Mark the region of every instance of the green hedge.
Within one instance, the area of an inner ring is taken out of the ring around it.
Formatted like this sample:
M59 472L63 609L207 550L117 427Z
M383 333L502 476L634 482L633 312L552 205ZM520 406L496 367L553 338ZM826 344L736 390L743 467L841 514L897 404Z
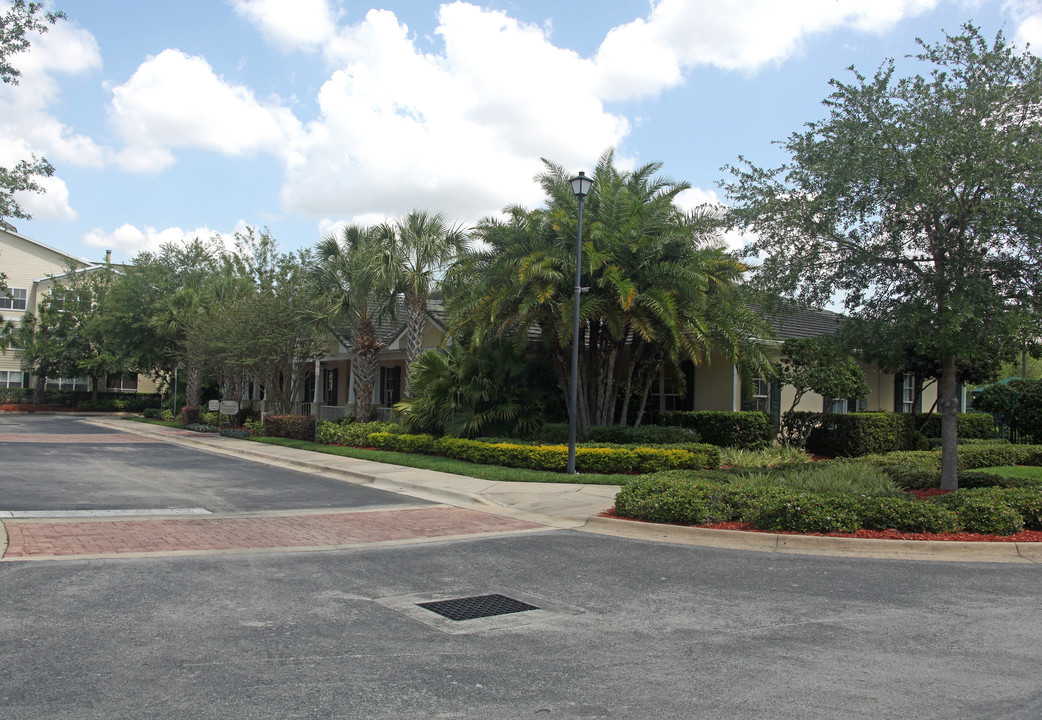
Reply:
M883 453L903 448L907 431L907 417L900 414L879 412L827 414L822 416L821 424L810 431L806 444L807 451L813 454L835 457L854 457L874 453Z
M614 425L610 426L596 426L589 428L586 437L586 442L621 444L640 444L657 445L699 443L701 439L697 430L689 427L679 427L664 425L644 425L637 427Z
M616 496L615 511L620 516L666 523L699 524L733 521L746 522L761 530L810 533L851 532L862 529L925 533L969 532L1005 536L1023 529L1042 529L1042 488L986 488L978 490L963 490L924 500L908 497L870 497L798 492L776 487L733 487L722 481L707 480L692 473L662 473L635 479L624 486Z
M720 447L735 447L745 449L759 449L771 444L774 438L773 422L768 414L759 411L741 412L703 411L667 411L660 414L659 423L663 425L691 428L697 431L702 441Z
M718 447L693 444L666 448L638 447L576 447L576 471L603 474L628 473L644 473L677 468L690 469L714 469L719 466L720 458ZM531 469L563 472L567 469L568 447L564 445L528 445L509 443L490 443L459 438L444 437L437 441L434 452L453 458L481 464L490 464ZM374 446L400 450L396 443L412 441L399 439L410 437L376 433L368 437Z
M368 438L370 434L378 432L400 432L401 428L397 423L380 421L364 422L323 421L318 423L317 442L324 444L341 445L355 447L369 447Z
M959 438L974 439L990 439L996 437L995 423L994 419L989 413L957 413L957 434ZM928 438L939 438L941 434L942 417L935 412L927 416L923 414L912 414L904 415L913 426L914 430L918 431Z
M880 412L841 414L824 414L820 416L820 424L809 432L806 445L808 452L836 457L856 457L869 454L915 449L914 442L924 442L922 438L939 437L941 432L941 417L936 414L929 415ZM995 438L994 422L990 415L978 413L959 413L957 417L957 432L960 440L984 440ZM924 448L933 443L927 439Z

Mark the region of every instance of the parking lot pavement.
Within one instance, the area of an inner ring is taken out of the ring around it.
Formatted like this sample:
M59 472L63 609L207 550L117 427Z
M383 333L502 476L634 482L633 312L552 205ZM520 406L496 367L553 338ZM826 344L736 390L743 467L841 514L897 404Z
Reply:
M64 511L201 508L214 513L263 512L308 509L346 509L364 507L423 504L422 500L355 484L331 477L221 455L201 449L172 444L161 439L94 425L74 417L21 415L0 417L0 511Z

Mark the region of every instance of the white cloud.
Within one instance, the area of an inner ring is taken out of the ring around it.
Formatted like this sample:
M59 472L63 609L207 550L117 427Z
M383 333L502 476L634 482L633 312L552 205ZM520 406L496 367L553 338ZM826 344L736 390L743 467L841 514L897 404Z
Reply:
M306 136L289 159L282 194L284 204L292 210L322 216L352 216L364 211L394 216L416 207L437 209L451 216L474 220L511 202L538 204L542 195L531 179L541 170L540 155L568 165L591 164L601 151L620 142L629 130L625 120L606 111L591 88L595 67L572 51L555 48L542 28L521 23L502 13L459 2L441 6L437 33L445 43L444 54L427 54L417 49L406 26L391 12L371 10L361 22L342 29L326 50L327 59L339 67L319 91L320 118L308 125Z
M1033 15L1027 15L1021 19L1014 37L1014 41L1017 45L1017 47L1022 48L1026 45L1031 45L1031 51L1037 56L1042 48L1042 11Z
M69 203L69 192L66 183L58 176L39 178L37 182L45 189L44 193L17 192L14 197L23 210L29 214L36 220L76 220L77 214Z
M675 199L675 205L682 211L689 212L700 206L707 205L716 206L722 209L727 207L715 191L695 187L679 192ZM747 242L747 237L737 230L729 230L722 233L722 245L727 249L733 251L741 250Z
M94 36L64 20L51 27L47 33L34 37L29 50L12 57L11 61L21 72L19 85L0 85L0 145L7 147L18 146L25 149L18 159L27 158L30 153L45 156L58 166L68 164L97 167L105 162L105 150L88 137L76 134L52 114L51 107L60 100L60 89L55 75L82 74L101 67L101 58Z
M110 113L111 119L127 146L118 156L123 168L140 171L159 170L175 162L171 148L196 147L234 156L264 150L279 155L291 138L300 131L300 124L287 108L260 103L248 88L228 83L216 75L203 58L168 49L145 61L128 81L114 89Z
M127 222L108 233L97 227L85 235L83 239L88 246L122 251L129 259L141 251L155 252L163 245L169 243L179 244L189 242L197 238L208 238L219 237L226 249L231 251L234 247L234 233L246 231L247 223L240 218L231 232L213 231L206 227L200 227L193 230L184 230L179 227L172 227L161 230L148 226L141 229Z
M311 49L322 46L333 37L336 30L335 16L326 0L230 0L233 8L257 27L265 38L284 50Z
M596 60L600 73L598 88L604 99L623 100L654 94L682 82L684 69L707 65L729 70L753 72L768 64L781 62L796 53L807 36L849 26L863 32L881 33L902 19L920 14L935 7L939 0L745 0L661 0L654 4L650 16L611 29L599 49Z

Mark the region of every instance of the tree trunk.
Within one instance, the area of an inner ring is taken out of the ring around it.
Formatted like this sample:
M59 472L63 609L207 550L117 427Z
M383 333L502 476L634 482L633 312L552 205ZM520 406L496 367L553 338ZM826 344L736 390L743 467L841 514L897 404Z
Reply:
M942 418L942 452L941 475L941 490L954 490L958 488L957 462L957 392L956 365L954 356L949 355L942 358L942 374L939 392L939 399L938 404L941 410Z
M202 373L199 369L193 368L186 371L186 406L200 406L201 398Z
M370 419L372 412L372 392L375 384L378 367L377 357L375 353L365 352L358 352L355 357L354 382L355 410L355 419L360 422L365 422Z
M46 377L41 373L37 373L34 389L32 403L34 405L42 405L44 402L44 398Z
M98 399L98 387L100 378L93 376L91 378L91 401L95 403Z
M420 353L422 346L423 332L426 325L426 300L422 298L409 298L406 307L406 366L403 381L403 398L411 398L411 387L410 378L412 365Z

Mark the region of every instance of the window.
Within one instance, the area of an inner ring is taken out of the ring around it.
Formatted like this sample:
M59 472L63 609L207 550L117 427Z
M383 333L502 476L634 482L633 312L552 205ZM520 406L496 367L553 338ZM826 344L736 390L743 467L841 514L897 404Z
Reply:
M70 391L88 391L88 378L84 377L78 378L46 378L45 388L49 390Z
M906 413L911 413L914 411L915 389L915 376L908 374L903 375L902 394L902 405L901 412Z
M400 400L401 376L402 370L401 366L395 366L387 367L385 366L380 368L381 380L380 404L384 406L391 406Z
M837 399L832 399L825 412L836 413L847 413L848 411L849 403L847 399L843 398L835 398Z
M27 289L9 288L6 294L0 294L0 309L19 310L25 310L27 306L27 297L28 293Z
M106 390L110 392L133 393L137 392L138 379L136 374L127 376L111 375L107 376L106 383Z
M24 387L24 374L20 371L0 371L0 388L19 388Z
M770 412L770 384L764 377L758 377L753 380L749 409L768 413Z

